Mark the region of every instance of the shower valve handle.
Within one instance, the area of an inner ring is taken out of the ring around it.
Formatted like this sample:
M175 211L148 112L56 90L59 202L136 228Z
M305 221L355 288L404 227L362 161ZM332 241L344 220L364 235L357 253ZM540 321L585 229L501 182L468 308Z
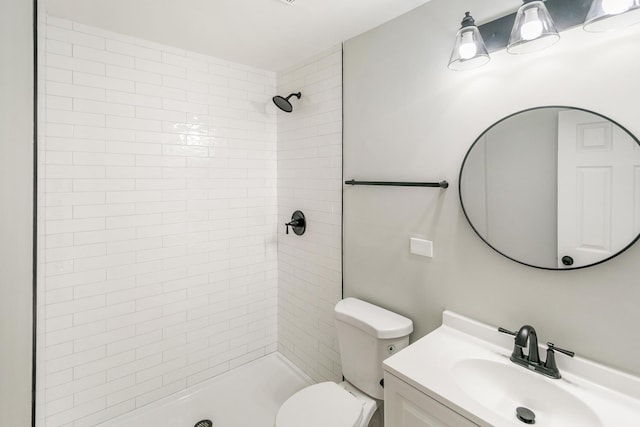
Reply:
M286 234L289 234L289 226L293 227L297 227L301 225L300 222L302 221L298 219L295 219L285 224L286 226Z
M306 222L304 214L298 210L293 213L290 222L285 223L286 229L286 234L289 234L289 227L291 227L296 235L302 235L306 230Z

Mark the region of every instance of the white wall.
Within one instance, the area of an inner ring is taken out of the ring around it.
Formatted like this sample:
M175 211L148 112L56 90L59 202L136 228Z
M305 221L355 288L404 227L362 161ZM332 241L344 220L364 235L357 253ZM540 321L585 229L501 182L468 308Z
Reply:
M276 174L276 113L270 99L276 88L276 74L50 17L46 31L46 132L41 163L43 178L44 255L39 262L46 276L39 295L43 302L44 367L37 375L42 391L40 425L87 426L131 410L261 356L277 349Z
M33 232L33 155L34 149L33 116L33 77L34 73L33 6L31 1L11 0L0 3L0 122L0 341L0 426L26 426L31 424L32 350L33 258L32 254Z
M606 115L640 136L636 105L640 90L637 48L640 42L640 26L615 34L586 34L580 29L563 33L561 42L546 51L529 55L492 54L492 61L483 68L466 72L449 72L447 65L456 32L464 12L470 10L480 23L486 18L500 14L506 2L477 2L469 0L434 0L415 10L344 44L344 90L345 95L344 178L392 180L449 180L450 189L344 187L344 287L346 296L358 296L397 311L415 320L414 340L440 325L442 309L447 308L488 323L514 329L527 322L537 327L540 339L552 341L581 355L639 375L638 357L640 342L630 339L640 321L639 244L605 264L574 271L545 271L523 266L500 256L481 241L466 222L461 210L457 188L459 169L467 149L488 126L508 114L534 106L565 105L585 108ZM434 241L434 259L409 254L409 236L419 234Z
M342 150L342 46L336 46L278 74L278 94L284 96L301 91L302 99L292 98L293 113L278 112L278 273L279 277L278 312L279 351L293 361L316 381L341 379L341 371L339 354L334 324L334 305L340 300L342 291L341 240L341 221L342 211L341 188ZM286 234L284 224L290 221L294 210L303 210L309 227L304 235Z

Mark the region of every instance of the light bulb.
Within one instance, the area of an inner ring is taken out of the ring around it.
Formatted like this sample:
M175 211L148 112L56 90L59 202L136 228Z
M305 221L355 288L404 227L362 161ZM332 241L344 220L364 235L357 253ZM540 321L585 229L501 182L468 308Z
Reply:
M521 28L521 33L522 39L527 40L533 40L537 38L542 34L543 30L543 25L539 18L538 13L538 9L534 7L524 10L524 22Z
M474 57L477 52L477 48L476 44L473 39L473 34L470 30L462 34L462 41L459 47L459 54L461 59L470 59Z
M605 13L611 15L619 14L624 12L628 10L633 4L633 0L602 0L602 8Z

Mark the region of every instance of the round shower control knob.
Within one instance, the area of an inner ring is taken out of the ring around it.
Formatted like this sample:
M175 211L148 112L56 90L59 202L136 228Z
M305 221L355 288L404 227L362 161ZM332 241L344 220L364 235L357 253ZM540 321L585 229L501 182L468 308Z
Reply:
M294 233L299 236L304 234L306 230L306 220L304 215L300 210L296 210L293 214L290 222L285 224L286 228L286 234L289 234L289 227L293 228Z

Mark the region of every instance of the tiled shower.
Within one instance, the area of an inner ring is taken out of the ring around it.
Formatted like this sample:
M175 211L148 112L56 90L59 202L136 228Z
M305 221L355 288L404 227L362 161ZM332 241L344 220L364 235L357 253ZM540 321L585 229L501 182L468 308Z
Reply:
M186 388L278 350L315 380L338 379L341 371L333 323L333 306L341 296L342 56L339 45L278 74L48 16L40 22L38 249L39 253L38 307L37 426L88 426L104 421ZM300 90L303 95L291 114L277 112L269 98ZM296 209L304 210L309 224L306 235L285 234L284 224Z

